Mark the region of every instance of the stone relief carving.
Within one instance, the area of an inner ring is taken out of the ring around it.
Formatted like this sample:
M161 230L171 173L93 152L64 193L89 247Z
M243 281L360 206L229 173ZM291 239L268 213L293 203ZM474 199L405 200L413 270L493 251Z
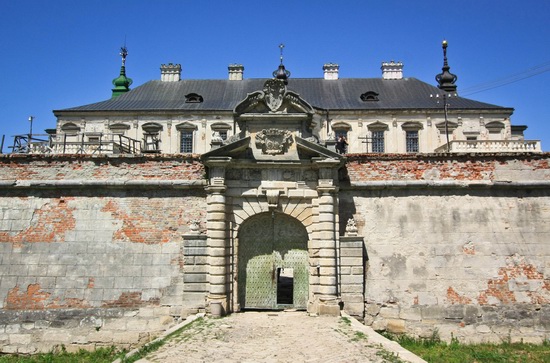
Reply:
M200 221L198 220L191 220L189 223L189 233L192 234L198 234L200 233L199 228L200 230Z
M281 130L271 128L273 129L265 129L257 133L255 137L256 147L262 149L262 154L274 155L285 154L288 148L293 142L293 138L291 132L287 130Z
M284 83L279 80L272 79L265 82L263 91L265 95L265 102L269 109L273 112L278 111L281 106L283 102L284 95L286 90Z
M347 222L345 235L348 236L357 236L358 234L358 229L357 229L355 220L353 218L349 218Z

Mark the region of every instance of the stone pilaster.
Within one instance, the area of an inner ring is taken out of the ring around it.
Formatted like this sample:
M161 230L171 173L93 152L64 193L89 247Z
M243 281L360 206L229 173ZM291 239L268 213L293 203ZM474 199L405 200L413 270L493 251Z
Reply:
M338 189L335 185L337 178L337 168L341 162L337 160L326 160L316 161L319 168L319 178L317 190L318 194L318 220L316 226L316 238L311 242L312 255L317 256L317 285L313 289L315 296L314 306L313 310L322 315L339 315L338 284L338 257L337 252L338 248L337 195Z
M229 255L228 231L226 210L225 183L225 171L226 165L230 162L231 158L213 158L207 161L209 168L209 186L206 187L207 197L207 259L209 270L208 296L207 298L210 306L212 303L221 304L222 310L229 311L228 300L228 277Z

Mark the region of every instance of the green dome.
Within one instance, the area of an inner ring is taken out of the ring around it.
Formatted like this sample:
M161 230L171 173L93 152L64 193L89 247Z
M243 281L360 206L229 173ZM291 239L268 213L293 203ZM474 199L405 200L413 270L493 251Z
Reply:
M127 77L126 76L125 71L125 67L124 64L121 68L120 74L118 78L113 79L112 83L115 87L112 90L113 94L112 95L113 98L117 97L124 93L130 91L129 87L132 83L132 79Z

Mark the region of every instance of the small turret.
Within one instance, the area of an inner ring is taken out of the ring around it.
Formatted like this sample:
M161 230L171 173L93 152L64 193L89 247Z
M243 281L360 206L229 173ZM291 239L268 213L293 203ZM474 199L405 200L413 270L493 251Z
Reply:
M442 68L442 72L435 77L438 83L438 88L444 91L449 92L455 92L457 87L455 83L457 79L457 76L449 72L450 68L447 61L446 51L448 45L446 40L443 40L442 45L444 57L444 64Z
M281 43L279 46L280 50L280 64L277 70L272 73L273 77L277 79L283 80L285 85L288 84L288 79L290 76L290 71L286 70L284 65L283 62L283 52L284 44Z
M113 79L112 83L115 87L112 90L112 98L116 98L122 94L127 92L131 89L129 87L132 83L132 79L127 77L126 78L125 66L126 58L128 54L127 48L125 46L121 48L120 54L122 58L122 64L119 77Z

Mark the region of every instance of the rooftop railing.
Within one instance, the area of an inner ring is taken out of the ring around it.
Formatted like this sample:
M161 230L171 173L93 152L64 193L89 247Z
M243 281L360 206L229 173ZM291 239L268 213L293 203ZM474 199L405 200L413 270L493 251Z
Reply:
M118 134L90 133L77 133L79 134L39 135L18 135L14 136L14 143L11 147L12 153L21 154L138 154L142 153L142 145L140 141Z
M510 152L535 152L540 153L542 150L540 140L460 140L454 140L449 143L449 151L453 153L487 153ZM447 143L435 149L435 153L444 153L448 151Z

